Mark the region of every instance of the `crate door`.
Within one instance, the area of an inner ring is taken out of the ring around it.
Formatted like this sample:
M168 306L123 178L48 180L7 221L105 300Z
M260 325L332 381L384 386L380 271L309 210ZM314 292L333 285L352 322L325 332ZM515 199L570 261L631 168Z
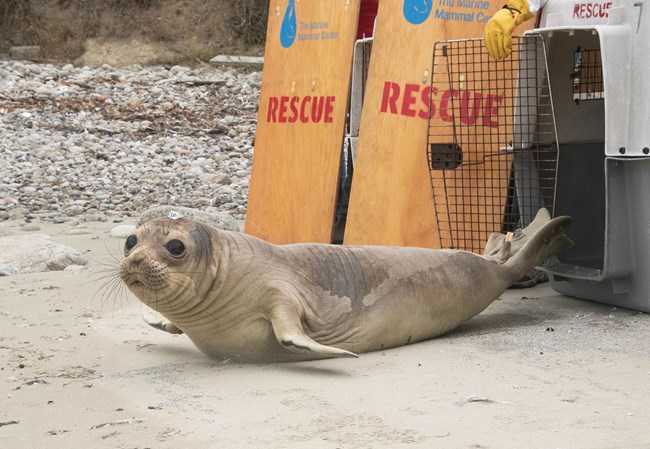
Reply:
M484 54L482 40L474 39L437 42L434 48L431 91L432 102L437 108L429 120L427 150L432 191L440 247L459 249L482 253L491 233L512 231L529 225L541 207L546 207L552 215L555 201L555 183L557 167L557 136L547 74L544 43L540 35L513 38L513 54L498 62Z

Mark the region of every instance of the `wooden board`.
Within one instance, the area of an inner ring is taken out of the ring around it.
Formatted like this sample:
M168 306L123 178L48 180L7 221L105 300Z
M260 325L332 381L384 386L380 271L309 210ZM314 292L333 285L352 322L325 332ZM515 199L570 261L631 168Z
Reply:
M352 245L360 244L439 247L426 152L430 82L434 41L481 37L485 23L503 4L503 0L485 2L469 0L438 0L434 3L428 0L386 0L380 1L361 123L361 128L344 243ZM438 107L433 115L441 114ZM523 32L524 26L516 31Z
M330 242L333 224L352 60L359 10L359 0L272 0L270 6L260 103L252 169L245 232L275 243L303 242L307 241Z

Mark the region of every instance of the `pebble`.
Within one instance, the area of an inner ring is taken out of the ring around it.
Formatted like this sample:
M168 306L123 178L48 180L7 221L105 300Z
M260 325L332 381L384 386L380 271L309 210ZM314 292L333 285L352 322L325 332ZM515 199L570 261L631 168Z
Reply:
M68 272L80 272L88 270L89 269L85 266L81 265L77 265L73 264L74 265L69 265L63 269L63 271Z
M28 223L24 225L20 228L23 231L29 232L38 231L41 229L37 224L32 223Z
M137 227L133 225L120 225L111 229L110 233L110 237L119 238L126 238L132 234L133 234Z
M0 220L25 217L35 213L57 224L91 215L93 220L121 220L138 215L150 207L168 205L202 208L211 205L241 221L246 217L248 190L262 74L235 68L164 66L99 67L95 68L5 60L0 62L0 175Z

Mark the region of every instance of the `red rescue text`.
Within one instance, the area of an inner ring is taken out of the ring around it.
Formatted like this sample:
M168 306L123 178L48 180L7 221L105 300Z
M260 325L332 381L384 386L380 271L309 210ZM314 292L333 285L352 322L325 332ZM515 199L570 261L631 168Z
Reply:
M437 118L450 123L454 120L453 109L458 111L460 122L465 125L477 125L494 128L498 126L497 115L498 107L503 101L502 95L474 91L450 89L441 91L436 87L423 87L419 84L407 84L402 85L387 80L384 84L380 112L412 117L418 117L425 120L429 118L429 112L432 119Z
M267 122L287 123L332 123L335 100L336 96L306 96L302 97L298 96L272 96L269 98L266 119Z

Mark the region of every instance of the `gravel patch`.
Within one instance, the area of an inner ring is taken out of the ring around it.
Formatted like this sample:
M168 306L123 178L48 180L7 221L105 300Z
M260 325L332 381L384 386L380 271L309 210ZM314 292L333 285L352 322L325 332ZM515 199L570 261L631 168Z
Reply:
M0 219L38 217L46 221L63 222L79 217L103 215L116 217L135 216L152 206L171 205L202 209L212 207L239 220L245 219L261 80L261 73L232 68L202 67L112 67L107 65L97 68L32 63L12 60L0 63Z

